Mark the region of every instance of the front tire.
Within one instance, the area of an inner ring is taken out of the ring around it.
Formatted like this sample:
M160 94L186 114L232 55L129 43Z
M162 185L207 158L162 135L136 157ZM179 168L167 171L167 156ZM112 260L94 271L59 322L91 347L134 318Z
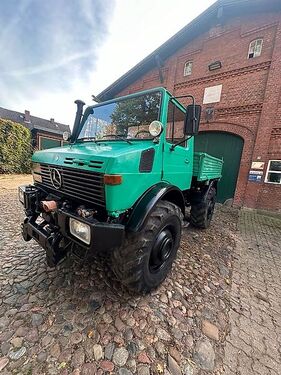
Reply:
M112 254L112 269L120 281L130 289L142 293L147 293L158 286L166 277L170 270L177 253L181 237L182 214L179 207L172 203L167 201L159 201L150 215L143 229L137 233L127 233L124 245L120 248L115 249Z

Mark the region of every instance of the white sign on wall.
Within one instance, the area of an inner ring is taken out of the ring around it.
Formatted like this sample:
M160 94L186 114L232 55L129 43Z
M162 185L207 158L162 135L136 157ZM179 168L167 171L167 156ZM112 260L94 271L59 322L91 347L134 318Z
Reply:
M208 104L213 103L220 102L221 97L222 85L223 84L205 88L204 93L203 104Z
M254 169L263 170L264 168L265 163L264 162L256 161L254 162L252 162L251 169Z

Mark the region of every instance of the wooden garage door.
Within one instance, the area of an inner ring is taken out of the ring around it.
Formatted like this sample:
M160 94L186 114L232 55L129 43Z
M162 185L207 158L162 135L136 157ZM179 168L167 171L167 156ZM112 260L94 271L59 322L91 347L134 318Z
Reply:
M228 199L234 197L240 164L244 141L240 137L230 133L222 132L201 132L195 138L195 150L198 151L206 152L216 157L223 158L224 162L222 177L219 183L217 201L223 203Z

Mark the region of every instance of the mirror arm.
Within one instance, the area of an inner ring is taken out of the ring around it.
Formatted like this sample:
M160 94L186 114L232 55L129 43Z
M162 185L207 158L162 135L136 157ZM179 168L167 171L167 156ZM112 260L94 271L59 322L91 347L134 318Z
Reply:
M171 145L170 150L170 151L174 151L175 147L183 143L191 138L193 136L188 136L188 137L181 141L176 143L176 144Z
M195 105L195 99L193 95L184 95L180 96L174 96L170 99L176 99L187 98L191 98L193 106Z
M195 105L195 100L193 96L193 117L192 121L193 125L193 134L195 131L196 118Z
M175 96L171 98L173 99L190 98L192 100L193 112L192 125L193 123L193 132L194 132L196 121L195 103L195 99L194 96L189 94L190 95Z

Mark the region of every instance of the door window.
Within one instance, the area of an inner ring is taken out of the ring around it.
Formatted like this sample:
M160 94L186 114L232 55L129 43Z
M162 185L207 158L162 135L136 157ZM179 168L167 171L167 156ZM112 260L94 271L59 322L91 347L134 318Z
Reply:
M182 141L185 137L184 130L184 123L185 113L172 102L170 100L168 108L167 123L166 138L168 142L175 143ZM185 142L178 146L185 147Z

